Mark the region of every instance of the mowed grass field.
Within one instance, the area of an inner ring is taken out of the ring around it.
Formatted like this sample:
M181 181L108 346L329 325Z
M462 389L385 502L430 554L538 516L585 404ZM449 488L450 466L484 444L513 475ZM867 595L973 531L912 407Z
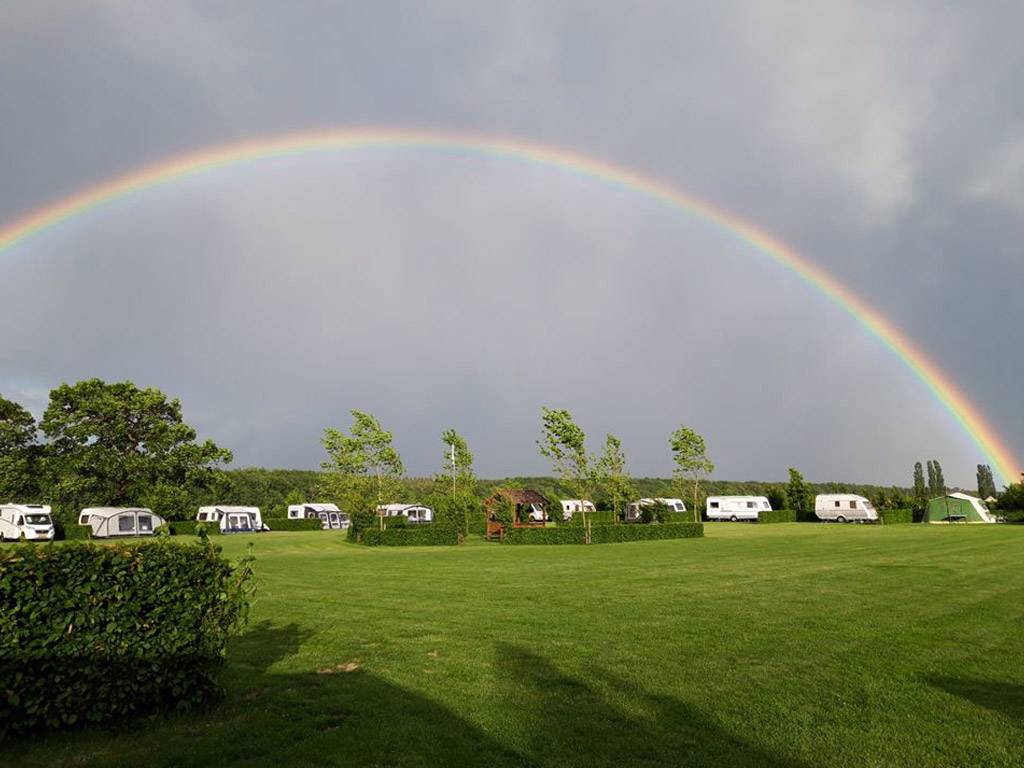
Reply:
M249 628L230 648L226 701L212 712L156 718L19 742L0 748L4 766L464 766L1024 766L1024 526L877 526L711 524L704 539L575 547L512 547L473 541L460 548L359 548L334 533L278 533L218 539L228 556L239 556L253 540L260 588Z

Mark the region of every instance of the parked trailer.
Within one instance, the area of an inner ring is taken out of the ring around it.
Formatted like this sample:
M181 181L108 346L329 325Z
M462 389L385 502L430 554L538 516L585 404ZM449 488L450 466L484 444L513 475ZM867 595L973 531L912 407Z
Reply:
M635 502L629 504L624 514L625 521L630 522L638 521L640 518L641 509L646 506L650 506L656 504L661 504L668 507L671 511L681 513L687 511L685 503L681 499L675 498L643 498Z
M0 541L52 541L55 533L50 506L33 504L16 504L10 503L0 506Z
M562 518L566 521L571 520L575 512L583 512L588 514L597 512L595 506L590 500L569 499L561 501L562 511Z
M727 520L735 522L741 520L757 520L760 511L771 511L771 506L767 498L763 496L709 496L706 501L706 509L705 513L708 520Z
M815 497L815 513L819 520L840 522L865 521L878 521L878 514L870 501L862 496L851 494L822 494Z
M323 530L334 529L347 529L350 525L350 518L348 514L341 511L334 503L304 503L288 506L288 519L319 519Z
M384 505L378 506L377 511L380 516L385 517L392 517L405 516L410 523L416 524L433 522L434 518L434 512L432 508L420 504L398 503L393 503Z
M222 533L251 532L257 532L271 530L263 521L259 507L245 506L216 505L200 507L196 517L197 522L216 523Z
M89 526L93 538L106 538L136 536L152 536L156 528L167 522L147 508L96 507L83 509L79 517L79 524Z

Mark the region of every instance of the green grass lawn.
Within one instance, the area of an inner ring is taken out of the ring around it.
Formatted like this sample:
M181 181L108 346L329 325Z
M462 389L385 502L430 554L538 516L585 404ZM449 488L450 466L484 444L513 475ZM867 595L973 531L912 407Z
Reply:
M318 766L808 766L1024 766L1024 526L878 526L712 524L704 539L589 546L517 547L472 542L460 548L359 548L334 533L278 533L218 539L228 556L238 556L252 539L260 585L250 627L229 649L226 701L213 712L151 719L7 744L0 755L3 766Z

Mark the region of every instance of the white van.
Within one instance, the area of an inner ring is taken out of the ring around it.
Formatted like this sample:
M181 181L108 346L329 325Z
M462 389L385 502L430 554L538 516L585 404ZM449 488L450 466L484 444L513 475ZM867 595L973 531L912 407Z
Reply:
M586 500L570 499L561 501L562 511L562 518L566 521L571 520L575 512L583 512L588 514L597 512L595 506L592 501Z
M217 505L200 507L196 517L197 522L216 523L222 533L255 532L269 530L262 520L261 513L259 507L243 506Z
M79 524L90 526L92 538L107 538L133 536L152 536L157 527L166 524L165 520L147 508L96 507L83 509L79 517Z
M668 507L671 511L681 513L686 511L686 505L681 499L675 498L643 498L635 502L630 503L627 507L624 517L625 521L630 522L639 521L641 509L646 506L657 504L661 504Z
M51 506L27 504L5 504L0 507L0 541L16 540L31 541L53 541L55 530L51 515Z
M304 503L289 506L287 515L289 519L320 519L322 529L347 529L350 525L350 519L348 514L341 511L334 503Z
M850 494L822 494L815 497L815 513L818 519L825 521L845 522L854 521L878 521L878 513L868 499L862 496Z
M403 516L407 518L408 522L413 524L426 523L431 523L434 519L434 512L432 508L417 504L397 503L382 505L377 507L378 514L383 517L394 517Z
M746 520L757 520L760 511L771 511L771 506L767 498L762 496L709 496L706 501L706 509L705 513L708 520L727 520L731 521Z

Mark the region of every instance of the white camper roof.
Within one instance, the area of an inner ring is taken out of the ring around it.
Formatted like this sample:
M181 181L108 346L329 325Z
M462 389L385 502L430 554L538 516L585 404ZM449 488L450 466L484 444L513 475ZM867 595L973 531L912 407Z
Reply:
M53 513L50 505L30 504L7 503L0 506L8 508L13 508L23 513L49 514Z
M746 501L762 501L767 502L768 500L766 496L743 495L723 495L719 496L708 496L707 500L723 500Z
M816 499L824 501L851 501L856 500L868 502L869 501L866 497L854 494L817 494Z
M389 504L380 505L376 508L380 511L394 512L396 511L400 512L410 509L431 509L425 505L417 503L391 503Z
M333 503L301 503L292 505L288 508L307 508L317 512L338 512L342 511Z
M212 505L210 506L204 506L199 508L199 512L204 513L215 512L226 513L259 513L259 507L253 506L221 505Z
M124 512L135 512L149 514L153 514L152 510L147 508L135 507L95 507L91 508L86 508L82 510L82 514L88 513L89 515L102 518L107 517L112 517Z

